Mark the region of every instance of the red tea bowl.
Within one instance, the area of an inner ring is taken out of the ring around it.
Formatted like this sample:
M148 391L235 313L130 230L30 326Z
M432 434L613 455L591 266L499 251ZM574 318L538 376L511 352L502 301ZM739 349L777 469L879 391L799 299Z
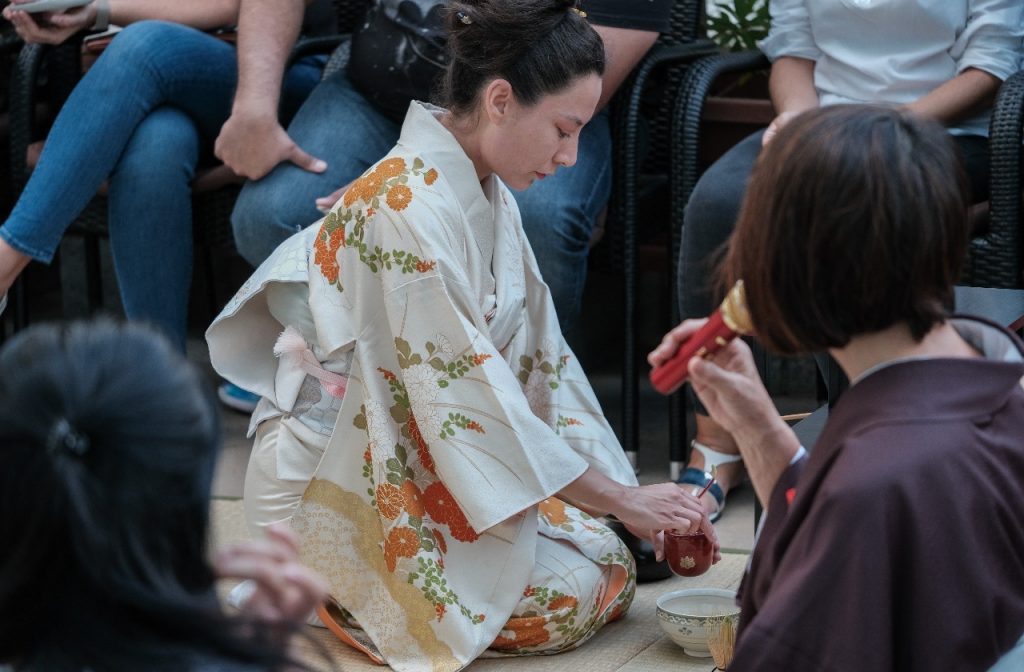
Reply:
M671 530L664 531L664 555L672 572L680 576L689 577L699 576L709 569L713 561L714 551L712 540L707 537L702 529L698 529L684 533Z

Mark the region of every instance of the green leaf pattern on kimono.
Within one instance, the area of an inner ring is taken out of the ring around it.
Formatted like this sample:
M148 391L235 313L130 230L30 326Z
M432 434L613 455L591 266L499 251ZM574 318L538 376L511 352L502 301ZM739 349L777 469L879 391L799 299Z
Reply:
M397 269L403 274L426 273L436 268L436 261L423 259L410 251L399 249L386 250L378 246L370 247L364 240L369 220L381 211L382 203L393 213L398 213L407 208L413 199L413 191L408 185L410 176L420 177L427 186L432 185L439 175L434 168L426 169L421 158L414 158L411 170L401 157L393 157L380 162L353 182L342 198L342 207L334 209L323 219L314 243L314 263L328 282L340 291L345 291L340 279L339 250L347 247L357 250L360 261L375 273Z
M379 366L377 372L387 381L394 403L386 412L398 427L406 445L398 441L384 460L384 480L378 484L374 482L371 449L382 440L374 435L373 427L387 421L384 417L373 421L374 413L364 404L353 420L354 427L366 431L371 443L364 454L363 476L368 479L371 504L377 508L388 531L383 546L386 565L391 572L407 572L407 582L418 587L433 605L439 622L450 608L455 608L473 624L482 623L486 616L471 612L448 585L443 573L448 541L446 535L461 543L473 543L478 537L449 491L437 477L428 441L445 439L455 435L456 430L487 433L482 424L461 413L448 413L448 419L441 422L431 406L439 390L456 383L474 368L483 365L492 355L473 353L453 353L446 337L438 335L435 342L427 341L422 352L414 351L409 343L400 337L395 337L395 353L403 374L401 379L392 371Z

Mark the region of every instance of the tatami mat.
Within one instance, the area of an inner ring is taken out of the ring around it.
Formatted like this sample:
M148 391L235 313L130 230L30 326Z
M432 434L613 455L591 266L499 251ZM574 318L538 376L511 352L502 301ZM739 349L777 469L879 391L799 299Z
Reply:
M714 667L710 658L699 659L690 657L663 635L657 621L655 602L660 595L671 590L699 587L737 589L748 555L728 553L702 577L688 578L674 577L663 581L640 585L633 606L624 618L608 626L577 650L553 656L480 660L467 667L472 672L545 672L566 671L605 672L662 672L669 670L676 672L707 672ZM212 549L244 539L247 535L240 500L216 499L212 503ZM371 664L363 655L348 648L323 629L309 628L311 636L328 651L337 669L352 672L382 670L379 666ZM314 652L314 645L307 642L300 645L305 658L319 669L328 669Z

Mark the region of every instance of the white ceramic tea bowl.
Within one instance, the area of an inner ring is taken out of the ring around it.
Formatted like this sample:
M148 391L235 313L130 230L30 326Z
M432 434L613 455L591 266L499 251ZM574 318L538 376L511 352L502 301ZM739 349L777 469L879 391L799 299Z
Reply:
M739 609L735 602L736 598L736 591L708 588L670 591L658 598L656 604L659 623L664 632L690 656L699 657L710 657L705 624L708 620L726 617L738 619Z

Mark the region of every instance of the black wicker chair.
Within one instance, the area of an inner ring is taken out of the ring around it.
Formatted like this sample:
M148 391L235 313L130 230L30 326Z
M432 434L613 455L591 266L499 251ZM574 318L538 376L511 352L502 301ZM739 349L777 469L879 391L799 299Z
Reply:
M31 170L27 163L27 151L30 144L45 133L37 127L36 112L40 94L48 101L49 109L55 114L69 95L81 76L81 39L54 46L34 44L23 46L11 78L10 126L11 130L10 156L12 185L15 193L19 195L28 180ZM213 272L218 257L237 256L229 217L242 185L228 184L210 190L196 189L193 194L194 246L206 280L208 308L211 316L221 307L214 289ZM107 202L104 196L98 195L87 206L68 230L69 235L80 237L85 243L85 285L89 313L98 310L102 304L100 257L100 240L107 236ZM333 53L323 76L345 66L347 60L349 35L362 19L371 0L335 0L339 34L302 40L294 47L290 62L317 53ZM24 282L21 278L12 289L12 308L15 312L15 329L25 326L29 319Z
M967 267L961 283L970 286L1013 288L1024 286L1022 275L1021 200L1022 124L1024 120L1024 70L1007 79L1001 87L991 117L989 142L991 173L989 222L985 229L976 233L970 242ZM759 50L704 57L687 68L678 90L672 121L671 176L671 206L673 235L677 241L683 227L685 207L702 171L698 158L704 104L715 81L722 75L769 69L771 63ZM828 401L831 406L845 386L837 365L831 362L822 368ZM678 436L670 427L671 459L674 463L682 461L685 450ZM764 374L764 355L761 351L759 365ZM677 255L678 245L674 242L673 253Z
M645 129L649 138L668 139L675 90L687 65L696 59L717 52L717 47L704 36L704 0L675 0L671 16L671 29L661 36L617 94L613 106L614 187L609 208L607 244L603 245L611 267L621 271L623 278L624 304L623 322L624 342L622 381L622 419L621 440L628 458L636 466L639 427L638 423L637 312L637 246L638 226L637 215L640 174L667 174L669 167L668 143L653 143L646 155L641 156L641 134Z
M1024 118L1024 70L1006 80L1001 87L993 111L990 124L991 188L989 225L971 240L967 270L962 280L965 285L1009 288L1022 287L1020 202L1021 198L1022 122ZM722 74L749 72L770 67L767 58L757 51L707 57L689 67L679 90L673 119L672 174L672 212L676 220L672 229L677 232L681 230L684 208L700 175L700 168L697 157L703 107L713 82Z
M961 283L970 286L1008 288L1024 287L1022 276L1022 244L1021 233L1024 223L1021 217L1022 177L1022 127L1024 123L1024 71L1020 71L1006 80L999 89L990 122L989 146L990 154L990 191L988 227L975 235L970 242L967 268Z

